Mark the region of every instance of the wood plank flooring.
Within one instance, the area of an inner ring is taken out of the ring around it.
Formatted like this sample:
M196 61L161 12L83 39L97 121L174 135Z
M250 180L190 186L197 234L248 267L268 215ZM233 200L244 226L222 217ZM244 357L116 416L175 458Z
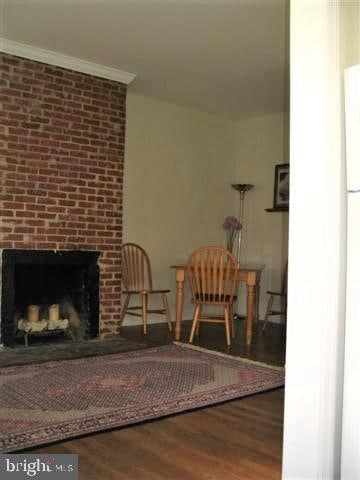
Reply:
M137 425L88 436L44 447L28 450L29 453L79 453L80 480L126 480L241 480L273 480L281 478L282 430L283 414L283 388L219 405ZM243 325L239 327L239 337L230 354L249 357L279 365L283 364L284 356L284 336L283 327L271 324L264 334L256 334L254 342L250 349L241 343ZM205 326L198 343L207 348L225 349L222 326L215 325L220 329ZM151 325L146 341L150 346L166 343L170 340L165 326ZM140 327L136 326L123 328L123 335L128 339L140 342L144 340L140 332ZM184 340L189 327L184 321Z
M273 365L283 366L285 362L285 329L283 325L271 323L262 331L263 322L259 321L254 330L253 341L250 347L245 344L245 320L240 320L235 322L235 339L232 346L229 351L226 345L225 338L225 329L223 325L219 324L215 324L201 325L199 338L195 337L194 344L206 348L224 352L236 356L245 357L257 361ZM122 335L128 339L137 342L145 342L150 346L155 346L173 342L173 337L163 324L148 325L148 334L146 338L142 335L140 326L132 327L123 327ZM191 321L183 321L182 326L182 342L188 342L191 325Z

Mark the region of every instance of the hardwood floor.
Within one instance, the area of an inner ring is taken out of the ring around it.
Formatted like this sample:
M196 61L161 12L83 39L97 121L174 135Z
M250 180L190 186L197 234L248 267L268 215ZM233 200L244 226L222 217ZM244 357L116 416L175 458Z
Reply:
M148 480L251 480L279 479L281 474L283 404L283 388L255 395L226 403L137 425L88 436L27 451L31 453L75 453L79 455L80 480L120 480L125 479ZM284 364L284 336L283 327L270 324L263 334L256 334L253 345L249 349L241 342L243 325L240 325L237 340L230 353L278 365ZM205 326L201 334L199 344L205 347L226 351L223 327L219 325ZM147 341L147 345L160 345L170 341L166 326L150 325ZM127 327L122 330L125 337L137 341L145 341L138 327ZM184 322L184 339L190 327Z
M281 366L285 364L285 331L284 326L279 324L269 323L264 332L262 330L263 322L258 322L254 332L252 346L247 346L245 342L245 320L241 320L235 322L235 340L229 351L225 341L225 329L223 325L212 324L206 325L201 325L200 336L194 340L194 344L206 348L224 352L236 356L244 357L269 364ZM155 346L164 344L173 341L172 335L168 331L163 324L148 325L148 333L147 337L143 337L140 326L132 327L123 327L122 334L125 338L138 342L145 342L150 346ZM188 342L191 325L191 321L184 321L182 325L182 337L181 341Z

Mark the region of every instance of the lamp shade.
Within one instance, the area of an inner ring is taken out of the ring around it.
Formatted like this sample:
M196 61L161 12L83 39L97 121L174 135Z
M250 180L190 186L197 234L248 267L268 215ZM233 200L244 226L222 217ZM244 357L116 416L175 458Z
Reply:
M232 186L233 188L241 193L241 192L245 193L245 192L250 190L255 186L251 184L232 184Z

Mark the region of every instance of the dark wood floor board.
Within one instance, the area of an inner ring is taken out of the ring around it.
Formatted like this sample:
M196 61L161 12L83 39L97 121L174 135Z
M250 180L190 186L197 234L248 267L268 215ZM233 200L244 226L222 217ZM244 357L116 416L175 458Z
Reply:
M200 447L198 441L192 442L167 442L167 446L173 447L161 450L160 445L160 440L153 439L153 441L149 441L145 437L146 444L142 446L149 451L156 460L155 467L157 470L159 462L163 464L163 469L166 473L166 478L172 478L169 469L169 463L173 469L175 467L179 470L175 478L185 478L204 479L211 478L212 472L219 472L219 468L223 467L224 457L228 457L230 453L218 451L216 456L213 452ZM238 476L237 472L230 465L226 472L227 478L236 480ZM159 439L166 439L161 434Z
M226 424L228 423L241 422L242 427L241 432L248 431L256 434L259 428L264 434L270 435L279 428L279 422L278 418L282 419L282 412L280 412L278 417L271 419L267 418L267 412L266 407L264 410L266 413L265 417L259 415L259 410L254 410L249 416L249 411L245 409L241 408L239 412L235 413L228 411L225 412L221 409L216 410L214 414L217 415L217 414L221 415L221 421ZM213 414L209 411L209 415ZM281 427L281 421L280 424Z
M281 421L276 428L272 427L271 431L265 427L262 421L263 415L249 423L245 422L243 417L241 416L236 420L229 415L227 411L227 405L221 406L207 410L199 413L196 418L196 428L201 431L207 441L214 440L214 442L227 442L229 446L235 445L237 449L242 448L246 451L253 450L262 452L265 455L274 454L278 454L278 449L269 448L267 441L264 443L263 438L267 439L273 436L278 439L279 430L281 430ZM213 430L209 429L209 423L216 426ZM242 412L242 405L237 405L237 408ZM240 400L234 403L242 402ZM237 427L234 430L234 424ZM185 421L183 426L186 427Z
M138 459L137 464L142 466L144 471L153 475L158 479L160 474L159 467L161 465L161 478L167 479L172 478L191 478L190 475L193 474L193 479L202 479L204 475L200 472L194 473L194 462L198 463L199 457L196 451L188 445L178 442L172 443L166 435L162 435L162 421L156 435L149 435L149 431L146 427L132 431L133 435L136 439L136 445L140 450L141 454ZM203 457L200 461L204 461Z

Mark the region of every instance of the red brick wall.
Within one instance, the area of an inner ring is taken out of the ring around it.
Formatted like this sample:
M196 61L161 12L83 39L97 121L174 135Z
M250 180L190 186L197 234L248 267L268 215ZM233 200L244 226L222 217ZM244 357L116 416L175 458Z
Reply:
M118 333L121 282L119 249L122 239L122 195L126 109L125 111L126 86L116 82L0 53L0 254L4 248L59 250L100 250L100 331L103 336Z

